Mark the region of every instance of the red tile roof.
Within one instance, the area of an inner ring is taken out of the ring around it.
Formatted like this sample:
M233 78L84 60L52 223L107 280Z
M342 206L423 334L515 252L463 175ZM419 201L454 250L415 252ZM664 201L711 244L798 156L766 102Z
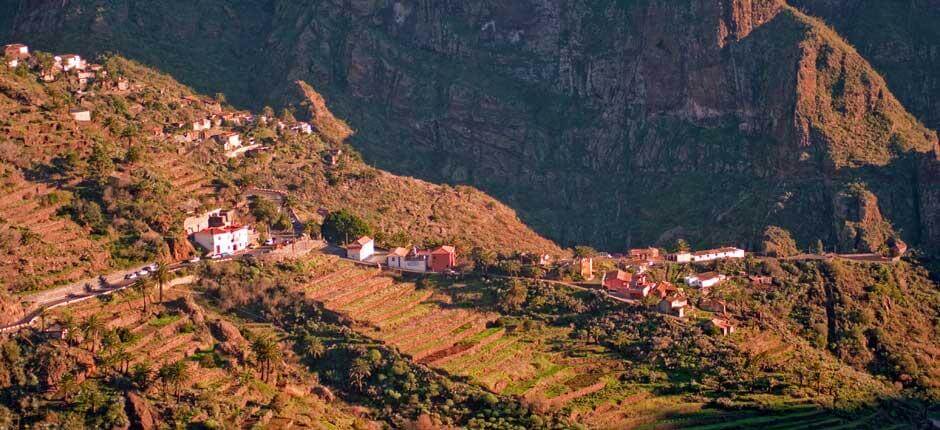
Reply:
M211 227L203 230L200 232L207 232L213 235L229 233L243 229L248 226L231 225L226 227Z

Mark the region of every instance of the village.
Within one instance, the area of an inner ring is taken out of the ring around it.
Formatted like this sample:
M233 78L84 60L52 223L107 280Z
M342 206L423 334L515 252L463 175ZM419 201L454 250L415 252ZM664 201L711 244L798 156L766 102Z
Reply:
M492 266L518 259L519 264L538 268L525 275L511 268L502 270L502 276L540 280L552 280L576 287L603 291L610 299L631 305L647 305L666 315L681 319L687 317L694 308L715 315L706 322L717 333L728 335L735 331L735 325L724 302L709 298L710 293L729 279L729 274L719 273L707 265L716 261L744 259L748 255L744 249L729 246L702 250L679 249L669 253L657 248L630 249L626 254L593 253L572 258L552 255L526 256L501 256ZM487 268L453 244L440 244L429 248L415 245L380 248L370 236L348 237L333 246L314 234L304 233L302 223L290 209L280 203L277 210L290 213L291 227L276 234L268 224L259 229L241 220L240 212L247 204L240 208L216 208L199 213L191 207L182 227L190 241L204 252L180 264L196 264L202 260L221 261L245 257L255 257L307 241L304 252L314 249L338 255L357 264L377 267L382 270L413 274L434 274L455 276L475 271L489 274ZM209 144L226 159L267 150L276 140L260 141L245 137L244 131L253 126L273 126L279 132L290 132L308 135L315 132L311 123L278 119L270 113L257 115L247 112L227 111L220 100L193 96L182 96L178 102L195 107L206 115L184 121L179 121L151 131L155 137L169 139L182 147ZM88 123L94 118L94 112L80 102L96 81L100 81L99 88L119 92L141 91L140 86L123 77L108 79L108 69L74 54L31 54L28 45L12 44L4 46L5 63L12 69L37 69L42 83L67 79L79 104L68 111L70 116L76 123ZM138 278L149 276L156 266L152 264L126 274L122 286L126 286ZM344 153L338 146L321 154L327 166L337 166ZM674 265L683 267L681 276L667 280L652 271ZM772 277L751 277L743 280L753 285L771 285ZM273 191L274 197L283 197L287 192ZM596 275L595 266L607 269ZM264 197L256 194L247 197L257 200Z
M542 254L532 262L546 272L559 274L567 270L573 277L556 275L555 279L575 286L600 290L614 300L633 305L647 303L663 314L684 319L694 307L688 290L694 290L700 299L694 305L717 316L707 322L716 332L727 335L734 332L735 327L723 302L706 298L713 289L725 282L728 276L711 271L698 273L688 270L680 284L654 278L649 271L654 267L672 264L691 266L727 259L744 259L747 253L736 246L696 251L682 250L668 254L657 248L630 249L626 254L604 254L566 258ZM208 112L204 117L168 124L161 130L151 131L156 135L170 139L180 145L214 144L226 159L267 150L273 142L261 143L252 138L245 139L240 130L253 125L272 125L279 130L311 135L315 130L311 124L299 121L289 123L268 115L257 115L247 112L226 112L219 100L185 95L179 101ZM190 239L203 253L183 263L196 264L202 259L221 261L248 256L258 256L303 240L299 225L276 237L267 233L263 234L249 224L240 222L237 210L216 208L202 213L192 214L183 221L183 228ZM456 275L467 272L466 256L459 256L456 245L444 244L426 249L413 245L405 247L379 248L372 237L362 236L334 246L323 243L319 248L324 252L332 252L357 263L403 273ZM102 80L106 89L119 92L138 91L142 89L124 77L107 81L108 72L102 65L92 64L76 54L45 56L31 55L29 47L21 43L4 46L5 61L10 68L27 67L37 69L43 82L68 79L79 101L95 80ZM78 123L90 122L95 114L88 108L80 106L69 109L70 117ZM125 286L137 278L151 275L153 264L124 275ZM323 153L327 165L336 166L344 152L338 148ZM594 273L595 262L615 267L598 275ZM757 284L770 284L772 279L752 279ZM516 277L520 275L509 270L506 275ZM543 275L530 279L552 279Z

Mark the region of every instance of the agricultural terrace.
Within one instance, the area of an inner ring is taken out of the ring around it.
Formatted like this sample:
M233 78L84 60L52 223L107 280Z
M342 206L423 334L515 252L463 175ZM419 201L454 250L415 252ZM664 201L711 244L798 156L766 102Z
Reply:
M304 286L307 296L356 321L354 328L361 333L392 345L418 362L464 377L494 392L519 397L538 410L562 411L574 421L600 428L647 426L651 428L693 427L707 429L771 427L780 429L861 423L826 410L813 401L783 394L745 394L767 390L744 385L739 379L762 381L761 369L747 369L748 374L732 375L745 356L759 357L771 372L793 372L782 363L806 358L790 345L799 339L787 339L768 333L757 342L741 342L744 333L722 340L701 331L701 323L713 314L701 310L684 320L658 315L641 306L625 309L621 303L615 305L595 293L544 284L530 285L522 303L507 302L508 288L503 282L476 279L453 281L437 278L395 278L375 270L337 261L335 270L322 274ZM825 389L845 392L855 385L839 383L836 379L878 385L830 359L826 364L834 379L816 382ZM727 411L715 398L725 392L724 405L737 410ZM710 364L711 360L726 361L727 368ZM631 333L618 327L642 327ZM740 390L741 394L728 393L733 388ZM673 336L683 339L672 343Z
M147 402L168 415L211 410L213 415L202 414L173 416L182 422L232 423L241 428L283 428L295 425L307 428L351 428L364 423L339 404L309 393L316 380L290 351L285 334L274 326L220 313L207 303L197 304L192 291L185 288L166 290L166 304L150 303L145 306L143 293L129 289L116 295L90 300L64 310L55 310L44 317L48 323L70 328L64 340L54 340L52 344L82 365L89 380L121 380L114 375L135 374L141 369L150 369L152 376L149 382L133 382ZM253 372L257 360L249 343L256 338L273 338L285 354L276 366L277 372L266 380ZM185 362L187 378L176 387L166 388L157 379L156 370L165 364ZM99 337L97 349L91 337ZM180 408L180 403L185 403L188 408Z

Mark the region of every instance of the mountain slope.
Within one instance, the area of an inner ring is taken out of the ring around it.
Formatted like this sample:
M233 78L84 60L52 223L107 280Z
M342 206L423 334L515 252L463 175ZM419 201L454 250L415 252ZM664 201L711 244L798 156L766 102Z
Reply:
M940 82L935 72L940 65L940 57L936 54L940 46L940 28L935 24L940 18L940 3L928 0L917 0L903 3L872 0L859 1L829 0L818 1L792 0L792 4L808 13L824 19L836 29L862 53L887 79L892 90L902 101L907 108L929 127L936 129L940 126Z
M430 180L476 184L517 208L524 220L557 240L615 247L685 236L701 243L750 242L770 223L790 228L805 245L819 239L852 250L856 244L842 239L845 220L841 196L849 183L864 182L877 199L882 215L912 244L928 244L936 235L921 222L936 216L937 207L918 205L915 160L904 154L931 151L937 138L907 113L868 63L826 26L775 0L664 4L645 1L553 2L447 2L421 6L407 2L388 4L330 2L307 4L271 0L238 3L200 2L177 14L132 1L118 5L91 1L61 5L43 2L17 7L13 36L42 45L54 43L84 52L115 50L155 63L208 90L223 90L243 104L294 102L288 80L303 79L316 86L358 132L352 141L376 165ZM143 43L158 28L166 28L164 44ZM191 17L206 10L220 11L195 24ZM187 65L197 58L220 59L197 67ZM61 36L81 31L90 35L79 40Z
M293 207L314 217L319 209L346 209L366 218L386 237L409 241L453 241L468 251L473 245L506 252L514 250L563 254L562 250L524 225L511 210L485 194L468 187L454 189L385 173L362 163L357 154L348 150L338 167L330 167L322 155L329 148L320 135L277 134L271 126L245 131L273 145L272 156L227 160L213 139L181 142L194 119L210 116L212 103L199 102L192 91L167 76L120 57L110 57L104 66L112 73L80 94L76 80L62 77L57 82L39 83L36 74L0 69L0 186L5 193L0 203L0 286L9 291L35 290L73 282L168 255L176 259L188 258L192 251L182 234L182 219L202 208L235 205L252 186L291 189ZM80 124L69 117L69 110L80 106L92 111L92 121ZM129 80L129 90L119 90L114 83L123 77Z

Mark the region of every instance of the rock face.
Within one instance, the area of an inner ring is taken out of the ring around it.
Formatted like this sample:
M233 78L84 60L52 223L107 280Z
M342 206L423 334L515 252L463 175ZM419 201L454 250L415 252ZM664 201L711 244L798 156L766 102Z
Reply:
M754 246L766 224L786 228L802 246L821 239L844 245L842 191L862 181L876 198L879 213L913 244L925 243L923 220L936 218L922 203L916 157L937 147L936 133L922 126L894 97L884 80L857 51L822 23L777 0L714 0L691 2L541 0L491 1L294 2L270 0L229 7L197 24L183 14L172 15L160 6L142 13L151 2L129 1L117 6L86 0L70 2L21 2L14 19L15 37L51 46L88 51L109 49L154 62L190 82L233 93L231 101L262 99L275 104L297 100L292 81L304 80L323 93L335 112L357 131L350 141L379 167L436 181L474 184L511 205L535 229L565 244L588 243L614 249L653 242L667 231L680 232L697 244L735 243ZM205 49L224 51L230 39L244 39L237 57L195 71L178 65L201 61ZM145 30L161 26L172 29L166 49L142 44ZM244 61L247 78L235 85L210 76L232 74L229 64ZM225 27L224 39L208 48L198 41ZM61 29L80 29L91 33L80 42L70 40Z
M146 399L136 392L128 392L127 397L127 401L125 405L127 415L131 422L130 428L136 430L150 430L156 428L157 423L154 417L154 412L152 407Z
M234 357L242 361L247 360L248 348L248 343L236 326L225 320L217 320L210 323L210 328L213 335L219 342L219 349L223 352Z

